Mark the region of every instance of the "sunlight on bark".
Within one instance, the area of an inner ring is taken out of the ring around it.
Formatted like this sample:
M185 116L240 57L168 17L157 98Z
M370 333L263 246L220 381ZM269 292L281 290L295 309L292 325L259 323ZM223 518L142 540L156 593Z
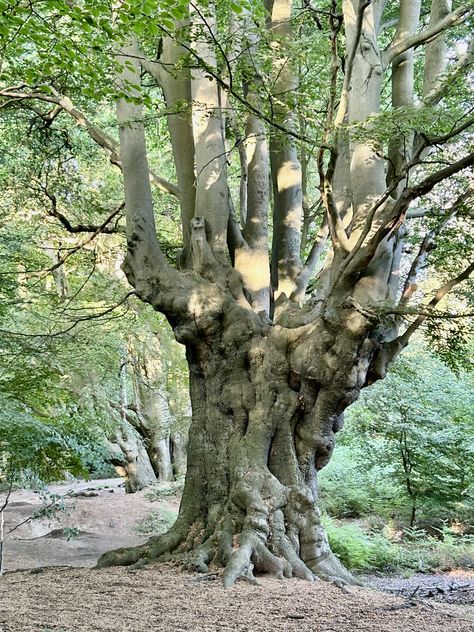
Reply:
M236 252L236 260L235 262L236 268L240 270L245 282L246 288L252 292L258 292L268 287L270 283L270 274L268 262L268 257L267 253L259 251L248 251L240 250Z

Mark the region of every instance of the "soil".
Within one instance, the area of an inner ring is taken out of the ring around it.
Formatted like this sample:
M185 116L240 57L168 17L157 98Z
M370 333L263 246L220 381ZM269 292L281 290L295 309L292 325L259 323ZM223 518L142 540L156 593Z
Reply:
M192 575L170 565L152 566L137 570L122 568L91 570L103 550L143 542L147 537L137 533L136 525L152 511L176 511L179 499L168 496L158 501L149 501L145 491L126 496L118 479L58 486L50 490L64 498L65 510L51 517L34 518L8 535L5 541L6 574L0 580L0 632L100 632L199 631L263 631L334 632L358 630L369 632L423 632L441 629L445 632L474 632L474 606L456 605L419 598L436 585L447 594L459 593L460 589L446 589L457 583L474 587L474 574L425 576L415 575L409 578L367 577L371 584L394 594L368 588L343 589L323 582L308 583L296 579L279 581L269 577L259 578L257 586L240 580L234 588L224 589L218 575ZM42 505L38 494L19 490L13 494L6 515L5 532L27 518ZM0 506L5 495L0 494Z
M432 574L413 573L410 577L406 578L395 576L367 576L366 579L369 583L377 588L409 599L416 598L432 599L440 602L462 604L474 606L474 571L457 569L446 573Z
M147 536L141 535L135 530L137 524L152 511L178 511L178 498L168 498L158 502L148 500L144 491L126 495L120 479L109 479L97 481L79 482L49 487L49 493L57 496L56 509L47 516L28 521L5 538L4 570L32 569L37 567L62 565L75 566L94 566L102 553L110 549L139 544L147 540ZM34 514L43 506L51 503L51 495L44 499L38 493L22 490L12 493L5 515L5 533ZM5 494L0 494L1 507Z

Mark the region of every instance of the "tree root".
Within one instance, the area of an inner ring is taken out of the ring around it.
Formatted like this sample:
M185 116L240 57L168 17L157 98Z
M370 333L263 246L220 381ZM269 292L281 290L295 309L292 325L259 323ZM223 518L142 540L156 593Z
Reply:
M96 569L104 568L112 566L127 566L140 567L157 560L162 556L173 551L185 538L187 531L182 528L177 522L170 530L161 536L153 537L148 540L145 544L134 547L128 547L112 550L104 553L99 559L96 565Z
M165 535L152 538L145 544L135 547L120 549L103 554L97 564L96 569L116 565L139 567L151 562L179 559L188 570L206 575L217 568L224 568L223 585L230 588L239 578L256 584L255 574L270 574L279 578L295 577L309 581L320 579L332 582L341 587L358 583L331 551L324 531L320 523L319 511L307 495L294 490L288 495L285 508L273 507L254 490L246 510L231 503L223 510L223 514L210 537L201 520L191 525L179 519Z

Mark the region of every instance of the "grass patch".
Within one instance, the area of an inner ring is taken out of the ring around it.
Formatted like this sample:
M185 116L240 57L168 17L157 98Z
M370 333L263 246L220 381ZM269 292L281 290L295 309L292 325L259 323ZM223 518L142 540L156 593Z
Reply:
M179 495L182 493L184 485L184 477L172 482L156 484L151 486L146 490L145 494L145 498L151 501L158 501L168 497L171 497Z
M177 512L167 509L162 509L159 511L152 511L142 520L136 525L135 529L138 533L147 535L154 534L161 534L167 531L172 526L175 521L177 516Z

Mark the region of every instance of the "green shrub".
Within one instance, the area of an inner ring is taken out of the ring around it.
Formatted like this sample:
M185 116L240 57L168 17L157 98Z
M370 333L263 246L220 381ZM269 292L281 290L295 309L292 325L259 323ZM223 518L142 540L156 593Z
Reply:
M414 345L400 356L385 379L364 390L359 400L348 410L345 428L341 434L341 441L352 446L352 454L360 471L356 477L367 482L365 490L368 491L377 471L386 472L377 483L384 485L388 479L397 491L398 506L395 514L413 526L418 520L468 520L474 511L474 495L472 481L474 477L474 428L472 411L474 404L474 386L472 374L455 375L423 346ZM379 513L376 503L371 510ZM390 464L390 469L383 468L384 464ZM376 490L375 503L380 491ZM404 501L404 508L398 504Z
M135 528L138 533L145 534L160 534L165 532L172 526L176 519L177 515L175 511L167 509L162 509L159 511L152 511L142 520L137 524Z
M445 571L454 568L474 568L474 536L462 536L455 534L448 527L443 531L442 540L426 536L426 532L418 529L410 529L401 543L392 542L381 533L373 533L356 524L338 521L328 516L323 516L323 524L326 530L332 550L349 569L356 571L399 571L405 569L410 571L422 572Z
M321 499L323 507L330 516L341 519L346 518L356 518L376 514L386 518L391 517L400 508L402 503L400 486L393 481L391 466L377 466L365 469L360 466L362 455L357 454L356 450L342 445L336 447L330 463L320 472L319 477Z
M446 571L455 568L474 568L474 536L462 536L454 534L449 528L444 528L441 539L417 535L401 547L403 551L403 567L425 572L438 571Z
M323 516L323 524L327 533L332 550L349 569L358 570L382 570L393 569L400 564L400 553L397 546L390 542L383 536L379 534L368 534L358 525L338 522L327 516Z

